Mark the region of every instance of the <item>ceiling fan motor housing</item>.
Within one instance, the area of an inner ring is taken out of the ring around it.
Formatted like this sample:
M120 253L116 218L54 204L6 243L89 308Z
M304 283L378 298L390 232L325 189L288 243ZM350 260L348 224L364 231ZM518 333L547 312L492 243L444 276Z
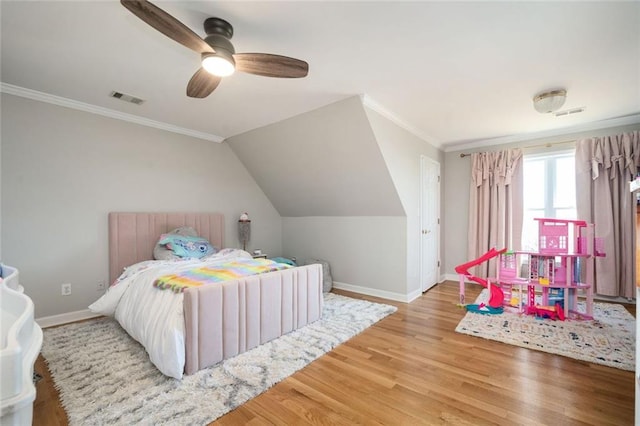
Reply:
M224 50L229 57L235 53L234 45L229 41L233 36L233 28L230 23L220 18L213 17L205 20L204 25L205 32L208 36L203 40L208 44L217 52Z
M225 50L231 54L235 54L235 50L233 44L226 38L222 36L218 35L209 35L203 40L208 44L217 52L220 50Z
M233 36L233 28L231 24L225 20L220 18L212 17L206 19L204 23L204 30L207 35L221 35L230 40Z

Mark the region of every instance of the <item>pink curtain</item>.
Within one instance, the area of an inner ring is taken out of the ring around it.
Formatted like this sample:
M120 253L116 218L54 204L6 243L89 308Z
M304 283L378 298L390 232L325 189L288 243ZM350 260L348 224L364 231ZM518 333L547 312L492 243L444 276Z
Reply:
M606 257L597 257L595 261L595 292L602 295L635 298L635 228L636 204L634 196L630 191L628 182L635 177L640 165L640 131L611 136L591 138L576 141L576 167L577 209L578 217L595 224L596 236L604 238Z
M468 260L476 259L493 247L498 248L519 249L521 245L521 236L523 213L523 203L522 192L523 182L522 149L511 149L502 151L477 153L471 154L471 174L469 208ZM496 259L476 267L475 274L482 277L495 276L496 268Z

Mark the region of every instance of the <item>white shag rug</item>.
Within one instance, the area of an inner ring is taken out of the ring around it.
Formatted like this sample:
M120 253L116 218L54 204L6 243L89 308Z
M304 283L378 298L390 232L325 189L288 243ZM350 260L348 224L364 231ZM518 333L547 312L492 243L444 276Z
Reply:
M378 321L396 311L395 307L346 297L330 293L325 295L322 318L314 323L232 358L179 380L164 376L151 364L143 347L135 341L112 318L103 318L44 330L42 353L45 358L71 425L190 424L207 424L251 399Z
M621 304L603 303L593 303L594 320L564 320L538 319L533 316L506 312L495 315L467 312L456 328L456 332L484 338L522 347L550 353L630 371L635 371L635 318ZM487 303L488 291L484 289L475 303Z

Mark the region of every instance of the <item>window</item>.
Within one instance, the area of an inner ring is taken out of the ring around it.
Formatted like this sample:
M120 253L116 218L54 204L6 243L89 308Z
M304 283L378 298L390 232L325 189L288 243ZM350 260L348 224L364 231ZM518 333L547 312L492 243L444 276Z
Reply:
M524 179L522 249L535 251L539 248L537 238L538 234L537 223L533 218L540 218L577 219L574 151L566 151L550 154L525 156L523 160L523 175Z

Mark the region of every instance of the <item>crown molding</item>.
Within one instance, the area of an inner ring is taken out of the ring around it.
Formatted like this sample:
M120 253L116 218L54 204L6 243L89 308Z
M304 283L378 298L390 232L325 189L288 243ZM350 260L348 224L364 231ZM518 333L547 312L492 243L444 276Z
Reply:
M494 138L458 144L449 145L444 147L444 152L451 152L512 143L558 136L563 136L575 133L603 129L613 127L619 127L627 125L640 124L640 114L626 116L591 122L569 127L529 133Z
M372 110L378 113L415 136L423 140L437 148L442 150L442 143L436 139L430 136L425 134L413 126L412 126L382 106L366 94L360 95L362 104Z
M86 103L18 86L0 82L0 92L25 98L86 112L137 124L162 130L218 143L222 143L224 138L217 135L201 132L191 129L185 128L123 112Z

